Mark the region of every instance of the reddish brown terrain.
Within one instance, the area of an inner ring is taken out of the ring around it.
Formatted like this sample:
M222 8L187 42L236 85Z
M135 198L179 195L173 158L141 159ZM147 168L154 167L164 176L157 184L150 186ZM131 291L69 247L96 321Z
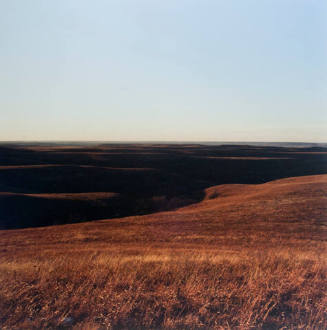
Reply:
M61 328L91 329L107 328L142 329L174 328L253 329L327 329L327 261L326 257L327 219L327 175L310 175L275 180L260 184L223 184L204 189L201 200L189 205L169 211L137 216L47 227L0 231L0 324L3 329Z
M52 143L0 144L0 229L24 228L73 223L146 214L162 211L173 210L202 201L206 197L206 188L224 184L257 184L289 177L327 174L327 148L320 146L300 145L296 147L289 146L225 145L173 144L86 144L65 145Z

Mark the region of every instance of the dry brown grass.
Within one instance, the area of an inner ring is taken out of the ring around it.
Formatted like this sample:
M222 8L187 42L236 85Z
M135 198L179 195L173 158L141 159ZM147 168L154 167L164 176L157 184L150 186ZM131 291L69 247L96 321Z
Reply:
M41 198L50 199L56 199L77 200L91 200L106 199L119 196L119 194L118 193L108 192L98 192L76 193L53 193L31 194L20 193L4 192L0 192L0 196L25 196Z
M226 185L208 189L206 201L172 212L79 224L0 232L0 326L5 329L20 328L71 327L79 329L106 328L182 328L249 329L253 328L274 329L327 329L327 274L326 247L327 175L281 180L262 185Z

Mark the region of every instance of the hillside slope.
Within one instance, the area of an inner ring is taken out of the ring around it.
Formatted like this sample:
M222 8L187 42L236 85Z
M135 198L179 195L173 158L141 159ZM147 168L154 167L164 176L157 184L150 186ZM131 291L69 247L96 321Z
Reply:
M4 231L0 231L0 324L2 328L38 328L47 327L100 328L161 328L231 328L248 329L252 328L277 329L282 327L323 329L327 327L327 265L326 261L327 217L327 174L283 179L256 185L221 185L206 189L203 201L174 211L138 216L58 226Z
M293 148L241 145L222 145L218 146L200 145L125 144L87 145L33 144L29 146L10 144L10 147L0 147L0 229L14 229L64 224L155 213L161 211L175 210L180 207L193 204L203 200L206 188L224 184L257 184L287 177L327 174L327 148Z

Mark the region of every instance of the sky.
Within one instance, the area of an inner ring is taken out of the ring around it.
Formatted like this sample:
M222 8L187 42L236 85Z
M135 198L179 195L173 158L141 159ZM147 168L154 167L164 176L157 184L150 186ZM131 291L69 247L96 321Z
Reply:
M33 140L144 141L263 141L327 142L327 2L322 0L81 0L0 0L0 141Z

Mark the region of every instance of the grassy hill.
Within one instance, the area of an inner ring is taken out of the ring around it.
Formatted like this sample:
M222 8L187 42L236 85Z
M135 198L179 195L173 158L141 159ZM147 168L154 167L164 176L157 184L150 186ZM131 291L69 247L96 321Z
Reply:
M327 328L327 264L326 260L327 216L327 175L314 175L276 180L261 184L224 184L205 189L199 201L172 211L98 221L47 227L0 231L0 326L5 329L59 327L82 329L103 328L168 328L281 329L323 329Z
M327 174L327 148L320 147L304 148L233 145L212 146L208 145L153 145L149 144L121 145L43 145L13 145L0 147L0 229L35 227L138 215L170 210L202 201L205 196L205 189L212 186L224 184L257 184L287 177L323 174Z

